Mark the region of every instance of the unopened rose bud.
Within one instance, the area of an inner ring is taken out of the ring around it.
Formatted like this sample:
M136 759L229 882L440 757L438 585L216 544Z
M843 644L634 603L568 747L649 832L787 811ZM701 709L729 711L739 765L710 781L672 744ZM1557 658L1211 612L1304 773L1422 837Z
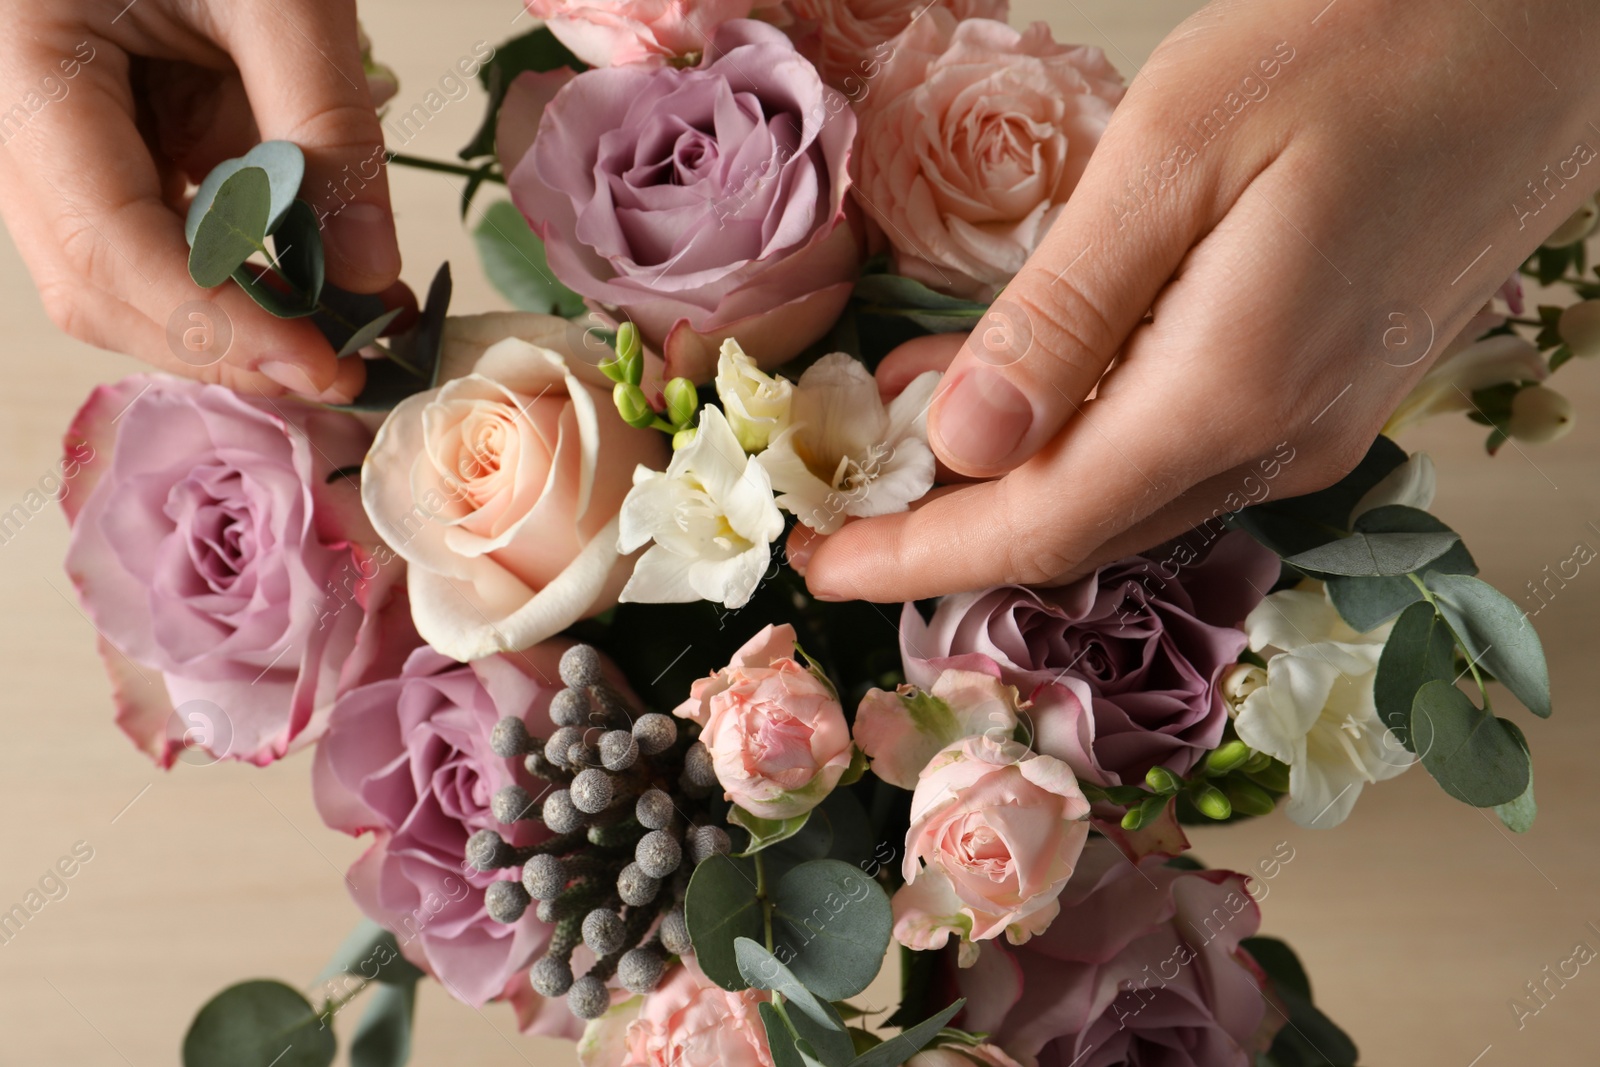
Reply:
M1600 357L1600 299L1589 299L1569 306L1562 313L1558 322L1558 329L1561 339L1576 356L1586 358Z
M1511 415L1505 430L1511 437L1531 443L1546 443L1562 437L1572 429L1574 421L1572 405L1564 395L1543 386L1535 385L1518 390L1511 402Z

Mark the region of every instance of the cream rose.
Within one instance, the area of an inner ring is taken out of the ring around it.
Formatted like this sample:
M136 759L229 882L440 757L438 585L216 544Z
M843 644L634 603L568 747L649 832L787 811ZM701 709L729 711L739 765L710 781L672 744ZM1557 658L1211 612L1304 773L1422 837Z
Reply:
M1021 33L990 19L959 20L944 7L931 7L895 39L881 75L859 103L860 133L852 166L858 201L883 230L894 250L896 271L936 289L975 299L990 300L1020 269L1071 194L1124 89L1123 81L1098 48L1056 44L1042 22Z
M386 418L363 465L361 498L378 534L410 564L408 582L414 620L421 636L442 653L464 661L532 646L613 603L631 567L617 549L617 516L636 466L664 464L668 450L662 434L628 427L617 414L600 373L568 347L575 332L565 320L543 315L500 314L447 321L443 355L446 384L403 400Z

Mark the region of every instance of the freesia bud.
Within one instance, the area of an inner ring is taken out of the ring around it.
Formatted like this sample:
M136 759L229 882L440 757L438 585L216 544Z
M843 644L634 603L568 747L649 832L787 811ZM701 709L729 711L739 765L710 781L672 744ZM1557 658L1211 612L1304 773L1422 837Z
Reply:
M619 413L625 422L637 428L648 428L652 423L656 416L643 392L637 385L620 382L613 388L613 399Z
M1229 818L1232 813L1232 806L1226 795L1214 786L1205 785L1195 791L1191 797L1196 809L1209 818L1220 821Z
M1208 773L1219 775L1226 774L1247 762L1252 754L1251 749L1242 741L1235 740L1225 744L1209 754L1206 760L1206 769Z
M683 427L692 420L699 406L699 397L692 382L686 378L678 377L669 381L664 388L664 397L666 404L666 419L674 426Z
M737 439L747 452L754 454L765 449L771 438L789 425L794 387L788 380L764 373L736 342L731 338L723 342L718 361L715 386L729 423Z
M1146 784L1154 791L1159 794L1172 794L1178 792L1183 783L1168 768L1156 766L1147 771Z

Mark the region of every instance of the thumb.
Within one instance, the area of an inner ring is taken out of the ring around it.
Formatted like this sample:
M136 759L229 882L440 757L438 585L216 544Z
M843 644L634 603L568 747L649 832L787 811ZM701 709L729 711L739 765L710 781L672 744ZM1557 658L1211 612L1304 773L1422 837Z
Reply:
M972 331L950 368L930 409L929 438L936 455L950 468L973 477L990 477L1010 470L1036 453L1075 415L1183 257L1198 232L1198 212L1187 209L1196 189L1187 196L1173 184L1144 200L1133 199L1127 175L1155 171L1139 148L1156 132L1114 119L1079 183L1038 248Z
M302 195L316 211L325 241L329 281L356 292L378 292L397 280L401 264L390 205L382 131L364 77L354 2L350 0L278 0L231 6L227 24L221 27L221 41L237 63L262 138L291 140L303 149L307 161Z

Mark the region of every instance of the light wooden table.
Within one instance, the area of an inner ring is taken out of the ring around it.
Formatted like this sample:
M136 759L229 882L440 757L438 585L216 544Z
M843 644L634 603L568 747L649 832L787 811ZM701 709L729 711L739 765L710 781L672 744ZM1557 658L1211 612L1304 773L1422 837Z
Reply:
M158 773L116 732L89 625L72 602L61 566L66 526L51 507L0 547L0 696L8 729L0 761L0 910L22 899L56 860L84 841L94 855L14 941L0 946L0 1065L72 1064L76 1067L171 1065L192 1012L212 992L247 975L308 982L357 917L340 877L362 846L323 827L311 806L306 758L261 770L231 764ZM1332 831L1302 831L1278 816L1198 836L1198 853L1209 865L1245 869L1287 841L1295 857L1269 885L1263 931L1288 938L1305 958L1323 1006L1359 1040L1367 1064L1451 1067L1592 1063L1593 1012L1600 1011L1600 976L1587 967L1520 1030L1507 1003L1581 941L1600 949L1600 855L1592 822L1600 733L1592 694L1600 688L1600 658L1594 654L1600 572L1583 571L1537 619L1552 659L1558 715L1527 730L1535 750L1541 815L1533 832L1515 840L1490 819L1447 798L1420 769L1367 792L1349 822ZM1406 442L1434 453L1440 469L1439 514L1466 535L1489 580L1520 598L1526 582L1571 555L1576 542L1599 546L1600 373L1577 365L1559 379L1580 410L1578 430L1557 445L1483 456L1480 429L1456 418L1430 426ZM22 498L56 462L60 434L91 385L136 370L131 362L60 337L42 314L17 255L0 246L0 331L9 352L0 398L0 512ZM364 11L381 56L400 72L402 109L425 92L477 41L497 42L514 31L515 4L381 0ZM474 1012L426 985L419 1006L415 1064L548 1064L572 1062L569 1046L517 1037L507 1008ZM461 312L496 307L453 210L454 182L409 170L393 176L408 277L420 285L442 257L453 261ZM1026 0L1013 21L1049 16L1061 39L1098 43L1128 72L1193 3L1188 0ZM407 150L448 158L477 125L482 98L476 93L441 112ZM1322 4L1292 0L1285 16L1309 19Z

